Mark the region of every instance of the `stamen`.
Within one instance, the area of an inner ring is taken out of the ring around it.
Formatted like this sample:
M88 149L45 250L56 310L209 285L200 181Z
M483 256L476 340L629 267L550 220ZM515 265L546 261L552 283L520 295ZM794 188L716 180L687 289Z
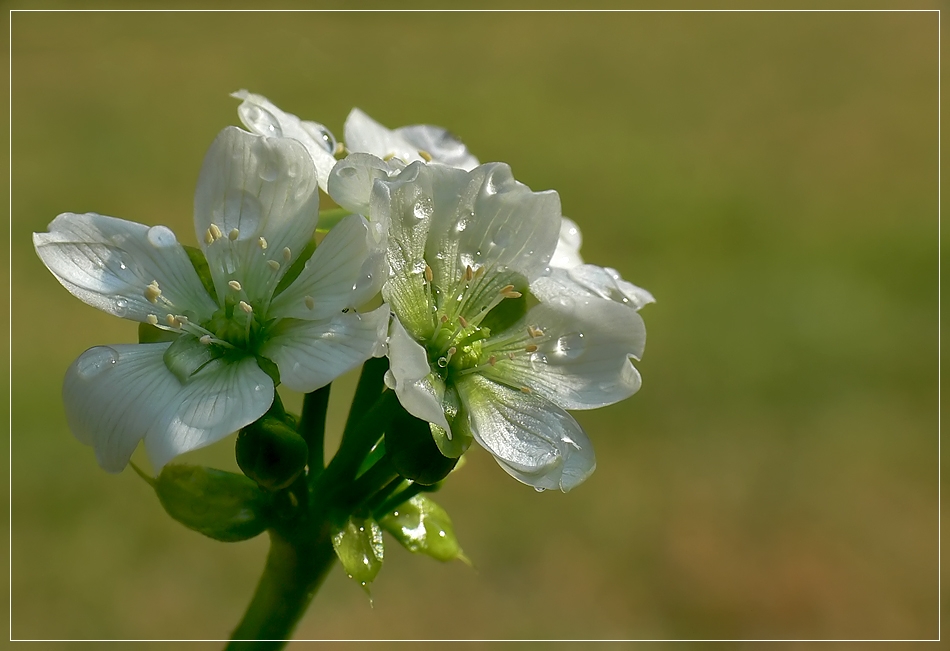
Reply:
M419 149L418 153L421 158L427 162L432 162L433 159L430 153L424 150Z
M239 238L240 234L239 229L235 228L229 232L228 236L229 240L234 241L235 241Z
M482 266L479 266L477 270L476 269L473 277L478 278L485 274L486 268L483 264Z
M534 326L528 326L527 331L529 335L533 338L537 338L543 336L543 330Z
M457 351L457 349L454 345L447 350L447 355L449 358L454 355Z
M242 290L242 286L239 281L235 280L230 280L228 284L230 288L236 291L240 291Z
M216 224L212 223L209 228L209 230L214 240L221 238L223 234L219 227Z
M154 280L145 288L144 294L145 298L150 302L154 304L157 303L158 298L161 296L162 292L158 285L158 281Z
M305 296L304 299L304 303L308 310L313 310L315 305L315 302L312 296Z
M529 387L525 386L522 386L520 390L524 393L526 394L530 394L533 392L532 391Z
M189 321L187 317L183 315L177 315L176 318L178 321L181 326L189 325Z
M157 316L153 314L148 314L150 315L147 315L146 319L149 324L154 326L158 324L158 320Z
M251 305L246 302L242 300L242 301L239 302L239 306L245 313L250 314L254 311Z
M460 315L458 318L459 323L463 329L470 327L467 321L464 317Z
M512 352L508 352L507 355L509 359L510 360L514 360L515 356L516 355Z
M290 262L290 261L292 257L292 252L290 248L288 247L284 247L282 254L283 257L286 262Z
M387 162L395 158L395 153L389 153L383 157L383 161Z
M280 263L275 260L269 260L267 263L270 268L274 271L279 271L280 267Z
M513 285L509 284L502 288L498 293L505 298L519 298L523 295L519 292L515 291Z
M165 320L168 326L175 328L180 327L180 324L174 315L170 314L167 314Z
M209 335L204 335L199 338L199 342L205 345L210 345L212 342L212 337Z
M213 234L209 228L206 232L204 238L205 243L209 245L213 243L215 239Z
M468 266L467 264L464 277L467 282L472 280L474 277L474 273L472 268L469 264Z
M532 353L538 350L538 346L533 344L530 344L525 347L525 351L529 353Z
M495 355L491 355L489 359L489 363L493 368L496 364L497 360Z
M424 277L427 283L431 283L433 280L433 273L431 268L427 263L424 272Z
M268 245L266 239L263 237L259 237L258 242L258 244L262 250L266 250Z
M333 153L335 156L344 153L345 149L343 142L338 142Z
M443 314L440 318L440 322L444 324L445 323L448 321L448 316Z

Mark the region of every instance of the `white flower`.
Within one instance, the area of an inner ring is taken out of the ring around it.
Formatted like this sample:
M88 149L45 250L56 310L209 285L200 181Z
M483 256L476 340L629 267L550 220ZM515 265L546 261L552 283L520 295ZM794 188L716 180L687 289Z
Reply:
M389 179L383 162L368 155L353 155L337 164L329 178L330 195L343 207L366 210L373 219L391 226L387 256L391 272L382 293L395 314L389 341L391 372L387 380L408 412L431 423L434 438L445 456L459 456L472 438L490 451L505 470L521 481L541 489L559 488L566 491L583 481L594 470L594 456L588 437L565 409L588 409L613 404L637 391L641 381L629 358L640 358L645 338L643 322L635 311L603 298L563 296L525 311L522 291L544 272L557 243L560 224L560 202L555 192L535 193L514 180L507 165L496 163L480 166L469 172L440 165L411 164ZM371 188L360 188L351 179L365 179Z
M175 338L170 342L95 347L82 354L67 371L63 392L68 424L79 440L94 447L99 464L108 471L121 472L141 439L156 469L177 455L209 444L263 416L274 399L274 380L265 370L279 369L280 381L296 391L312 391L373 356L388 324L388 306L360 315L351 310L376 294L381 283L378 246L365 219L353 214L332 229L290 284L278 292L278 285L312 239L318 216L318 195L314 167L306 151L292 139L258 137L232 127L222 131L210 148L201 170L195 200L195 230L209 266L212 288L206 286L172 231L91 213L58 215L46 233L34 233L36 252L62 285L84 302L115 315L164 329Z
M430 125L412 125L390 130L372 119L358 108L353 108L344 124L345 149L351 153L369 153L400 168L413 161L433 161L468 171L480 164L456 136L443 128ZM243 101L238 108L238 114L244 125L253 132L262 135L281 135L299 140L311 155L317 168L320 187L326 191L328 174L336 161L333 155L336 149L336 141L325 127L317 123L300 120L297 116L283 111L263 96L240 90L231 95Z

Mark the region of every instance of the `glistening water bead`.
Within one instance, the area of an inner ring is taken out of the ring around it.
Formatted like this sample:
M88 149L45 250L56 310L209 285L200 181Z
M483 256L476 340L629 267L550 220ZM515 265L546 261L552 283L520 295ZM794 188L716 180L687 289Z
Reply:
M115 367L119 358L118 352L113 348L106 346L96 346L86 351L77 359L76 364L77 371L80 377L84 379L91 379Z

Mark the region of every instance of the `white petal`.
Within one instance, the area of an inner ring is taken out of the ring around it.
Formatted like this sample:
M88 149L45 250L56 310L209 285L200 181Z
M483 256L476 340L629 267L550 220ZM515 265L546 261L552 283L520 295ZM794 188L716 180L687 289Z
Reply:
M443 128L431 125L411 125L395 129L395 134L400 136L412 146L429 154L434 162L469 171L478 166L479 162L457 136Z
M433 384L433 378L425 349L412 338L403 326L398 318L394 318L391 325L388 349L391 383L403 407L412 415L443 428L447 432L448 438L452 439L452 432L443 410L441 393L444 393L444 387Z
M370 206L372 190L376 179L388 179L406 167L396 160L384 161L373 155L365 153L353 153L338 162L331 172L328 182L328 194L342 207L352 212L370 217Z
M640 388L640 377L629 358L641 358L645 342L645 327L638 313L618 303L601 299L562 299L554 303L543 303L532 308L515 331L520 328L520 338L510 338L511 330L497 335L497 340L507 340L505 351L513 351L513 360L498 352L496 365L484 369L485 376L517 388L525 386L565 409L592 409L615 403L635 393ZM541 331L540 336L531 336L527 327ZM484 343L487 349L493 342L490 338Z
M284 138L267 138L250 134L234 127L228 127L219 134L206 155L199 178L195 199L195 222L197 235L206 253L219 297L223 297L231 280L237 280L253 303L267 298L279 279L313 236L318 218L318 189L313 165L308 154L297 141ZM213 223L223 235L209 245L205 236ZM277 272L268 264L275 260L280 266ZM285 247L290 251L289 260L284 254ZM228 236L237 230L235 241Z
M534 280L530 286L532 293L541 301L552 302L562 298L585 298L597 297L617 302L637 310L648 304L656 301L650 292L624 280L615 269L586 264L582 264L571 268L551 268L547 274Z
M386 304L375 310L360 314L354 312L338 313L331 318L320 321L304 321L289 319L281 321L261 349L260 354L272 360L278 366L282 383L295 391L310 392L328 384L339 376L357 367L375 354L380 343L385 337L389 319L389 309Z
M358 108L353 108L347 118L344 125L344 136L347 148L352 153L360 152L372 154L382 159L397 158L407 163L425 160L419 153L419 149L402 136L378 123Z
M186 253L171 230L163 226L149 226L92 213L82 214L64 213L49 224L49 233L33 233L33 240L37 253L45 264L67 290L88 304L115 315L146 323L148 315L156 315L162 322L167 314L181 315L189 312L189 318L200 320L209 318L218 307L204 288ZM156 302L149 302L145 289L156 280L161 291L161 298L149 294Z
M521 482L543 489L559 489L566 492L581 483L594 471L596 463L592 446L584 431L570 415L538 395L518 391L475 374L464 377L457 385L472 434L476 440L494 456L503 469Z
M72 431L81 442L94 446L98 462L106 471L119 472L125 467L139 441L145 439L146 450L153 465L159 469L175 456L210 444L254 421L266 412L273 400L274 384L251 357L228 363L217 359L198 373L184 386L165 366L162 355L170 343L103 346L89 349L70 366L64 382L63 393L67 420Z
M238 108L238 113L243 124L256 135L291 138L301 143L312 159L320 188L326 191L329 173L336 162L334 155L336 142L332 134L322 124L301 120L295 115L284 112L263 96L240 90L231 95L244 101Z
M576 223L566 217L562 217L558 242L549 264L551 268L571 268L583 264L579 251L582 244L582 236L579 228Z
M275 297L271 304L269 315L309 320L320 320L330 318L346 308L355 308L366 302L378 292L384 279L383 266L384 262L383 252L376 244L367 221L359 215L354 214L347 217L334 227L320 243L300 274L289 287Z

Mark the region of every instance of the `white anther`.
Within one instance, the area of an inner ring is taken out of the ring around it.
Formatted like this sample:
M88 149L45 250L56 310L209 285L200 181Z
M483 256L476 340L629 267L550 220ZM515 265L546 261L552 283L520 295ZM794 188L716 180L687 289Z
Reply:
M284 247L282 251L282 255L285 261L288 262L290 261L292 257L292 253L290 248L288 247Z
M165 318L167 325L171 326L176 328L180 326L178 321L175 316L171 314L167 314Z
M209 245L213 243L215 239L213 234L210 229L207 229L204 238L205 243Z
M259 237L258 242L258 244L262 250L266 250L268 245L267 240L263 237Z
M150 302L154 304L157 303L158 298L161 296L162 292L158 285L157 281L153 280L145 289L144 294L145 298Z
M308 310L313 310L315 305L314 299L310 296L305 296L304 301L304 303Z
M532 392L532 391L529 387L525 386L522 386L520 390L524 393L527 394L533 393Z
M230 280L228 284L230 288L236 291L240 291L242 290L242 286L239 281L235 280Z
M158 320L157 316L153 314L148 314L150 315L147 315L146 319L148 323L154 326L158 324Z
M228 236L229 240L234 241L236 241L240 235L239 229L235 228L229 232Z
M432 162L433 159L430 153L421 149L417 151L421 158L427 162Z
M177 315L177 317L176 318L180 325L186 325L190 322L189 321L187 317L183 315Z
M279 270L280 268L280 263L275 260L269 260L267 263L270 268L275 272Z
M533 338L537 338L543 336L543 330L534 326L528 326L527 331L529 335Z
M253 310L252 306L244 301L240 301L239 303L239 307L245 312L249 314L250 314L254 311Z
M212 343L212 339L211 335L204 335L199 338L199 342L205 345L209 345Z
M209 232L210 232L214 240L221 238L223 234L219 227L216 224L212 223L209 228Z

